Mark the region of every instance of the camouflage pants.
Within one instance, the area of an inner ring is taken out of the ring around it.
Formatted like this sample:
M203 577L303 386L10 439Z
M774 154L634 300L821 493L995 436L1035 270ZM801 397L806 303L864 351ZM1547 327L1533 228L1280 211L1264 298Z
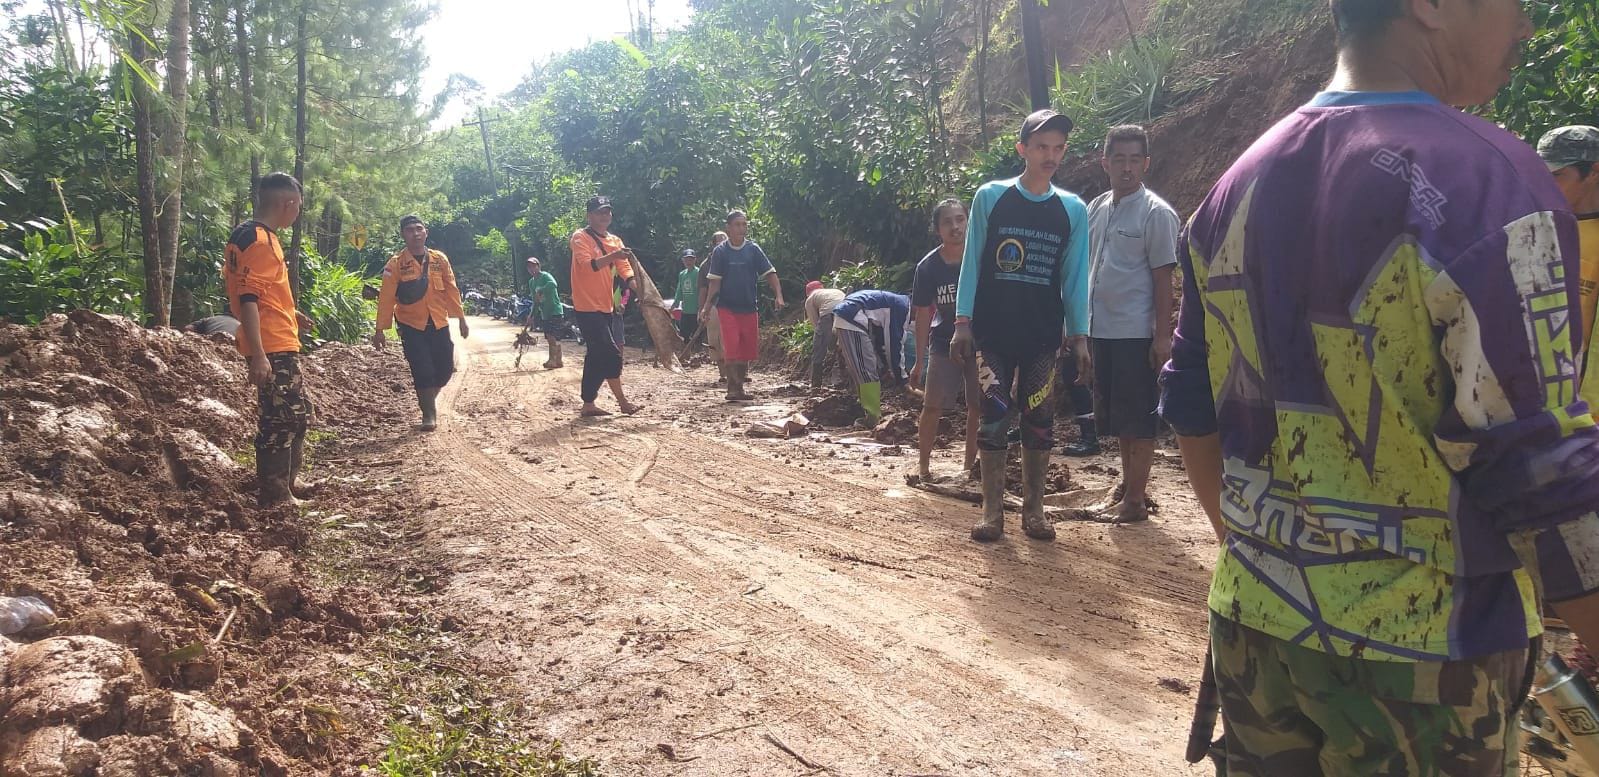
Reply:
M273 379L266 385L258 388L259 411L258 420L258 433L255 439L256 450L290 450L296 438L305 435L313 408L305 390L297 354L293 353L268 354Z
M1228 777L1315 777L1498 777L1517 774L1519 741L1516 712L1527 697L1537 645L1475 659L1441 662L1384 662L1340 657L1291 644L1211 614L1212 652L1225 729Z

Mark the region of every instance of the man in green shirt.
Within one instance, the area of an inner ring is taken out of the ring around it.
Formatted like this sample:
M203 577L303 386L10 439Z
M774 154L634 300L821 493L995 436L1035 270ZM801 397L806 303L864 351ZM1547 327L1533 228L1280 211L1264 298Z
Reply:
M533 301L532 315L537 322L538 329L545 334L550 358L542 365L546 369L556 369L563 366L559 334L564 331L564 305L560 298L557 282L549 272L542 270L540 260L536 257L529 257L526 261L529 277L529 294Z
M697 313L699 309L699 278L698 259L693 249L685 249L681 258L683 268L678 277L676 290L674 294L674 307L681 313L678 323L680 333L686 342L693 337L698 327Z

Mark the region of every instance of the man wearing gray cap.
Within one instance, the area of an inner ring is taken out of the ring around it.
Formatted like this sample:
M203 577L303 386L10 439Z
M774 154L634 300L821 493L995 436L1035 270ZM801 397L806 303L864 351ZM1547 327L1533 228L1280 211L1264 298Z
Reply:
M1555 181L1577 218L1580 265L1579 283L1582 330L1587 353L1579 393L1588 402L1591 412L1599 406L1599 378L1588 380L1588 371L1599 356L1593 345L1592 333L1599 293L1599 168L1599 128L1579 125L1562 127L1549 131L1539 141L1537 151L1554 177Z
M1078 196L1054 186L1051 179L1064 157L1072 120L1048 109L1030 114L1022 123L1016 149L1026 164L1020 177L983 184L972 201L956 297L954 330L948 356L959 364L975 358L982 397L978 441L984 517L970 532L974 541L994 542L1003 536L1007 438L1012 420L1021 419L1023 494L1022 529L1029 538L1053 541L1056 531L1043 509L1045 483L1053 441L1055 357L1062 344L1069 344L1078 360L1080 380L1092 378L1087 344L1089 239L1087 207Z

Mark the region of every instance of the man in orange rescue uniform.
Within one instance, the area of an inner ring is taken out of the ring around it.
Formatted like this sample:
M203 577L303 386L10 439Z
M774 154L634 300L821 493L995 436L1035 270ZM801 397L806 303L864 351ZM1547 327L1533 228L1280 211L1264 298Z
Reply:
M602 384L609 387L622 412L631 416L643 408L627 400L621 380L623 357L620 346L611 333L612 317L618 315L614 298L615 279L619 276L634 294L638 294L638 283L629 260L632 254L620 237L609 231L613 216L613 207L609 197L597 195L587 201L587 226L572 233L569 244L573 258L570 279L575 321L582 335L586 349L581 380L582 417L595 417L611 414L595 405Z
M371 341L376 348L383 349L391 323L397 324L403 351L409 365L422 416L420 431L431 431L437 428L436 397L454 373L453 345L448 328L448 317L456 317L461 338L468 337L469 329L461 302L461 295L448 259L445 253L425 246L428 233L425 223L415 214L401 218L399 227L406 246L389 259L382 273L383 282L379 293L376 331Z
M283 251L275 231L295 223L302 205L302 187L294 177L282 172L265 175L257 185L255 215L234 229L224 250L223 281L231 314L241 322L236 346L247 361L249 382L258 387L258 431L255 440L259 506L270 507L293 500L295 480L301 468L305 438L311 412L298 361L301 328L310 329L312 321L296 310Z

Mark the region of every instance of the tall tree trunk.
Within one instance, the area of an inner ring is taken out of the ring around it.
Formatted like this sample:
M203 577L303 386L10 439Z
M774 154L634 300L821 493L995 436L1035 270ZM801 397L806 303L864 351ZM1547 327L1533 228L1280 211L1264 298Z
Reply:
M260 178L261 156L258 148L257 127L252 60L249 45L246 18L245 0L238 0L234 10L235 51L238 62L245 125L250 137L250 169L251 173L249 195L253 200L255 188Z
M168 26L166 77L167 110L160 143L166 174L161 182L161 207L158 225L160 241L160 267L163 298L170 300L177 271L183 215L182 192L187 151L186 132L191 13L188 0L174 0ZM157 326L170 326L170 320L159 320Z
M991 0L979 0L979 21L980 39L976 62L976 81L979 123L979 133L982 144L986 149L989 139L985 76L985 66L987 58L991 24L990 11Z
M331 197L324 202L315 235L315 247L317 252L326 259L332 260L336 255L340 247L342 232L342 212L335 199Z
M521 239L520 231L515 227L514 220L502 227L501 232L506 237L510 254L513 288L516 293L521 294L527 289L528 274L525 265L525 258L534 255L527 250Z
M61 0L47 0L46 6L51 18L54 29L55 55L57 66L70 73L81 72L70 42L70 36L68 32L66 15L64 4Z
M136 74L132 79L138 212L143 253L144 287L142 298L147 325L154 326L168 323L169 311L160 272L160 245L156 216L157 200L154 165L155 146L151 103L154 99L149 85ZM153 69L145 38L141 31L131 30L128 35L130 55L149 72Z
M295 104L296 116L296 139L294 172L295 178L304 184L307 125L306 105L307 95L307 41L308 37L307 10L307 0L302 0L297 21L296 36L297 87ZM301 277L304 206L301 215L294 223L290 246L289 266L291 287L294 298L298 301L301 295Z

